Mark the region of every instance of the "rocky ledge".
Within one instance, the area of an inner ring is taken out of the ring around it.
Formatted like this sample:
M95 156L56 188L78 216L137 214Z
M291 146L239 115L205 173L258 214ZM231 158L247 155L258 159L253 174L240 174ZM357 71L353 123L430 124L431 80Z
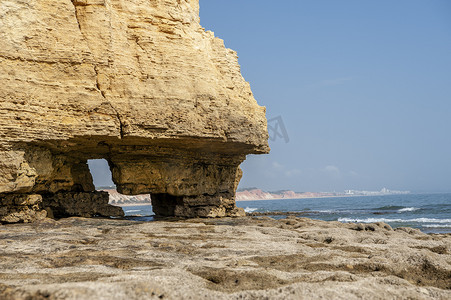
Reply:
M27 1L3 0L0 6L0 222L29 222L43 218L47 214L58 217L96 215L120 216L121 212L108 205L95 191L87 164L88 159L107 159L112 173L112 178L120 193L128 195L152 194L154 210L162 216L213 217L245 215L235 205L235 191L242 174L239 166L248 154L268 153L269 149L265 113L265 108L258 105L248 84L241 75L236 52L224 47L224 42L200 26L198 0L131 0L127 1L101 0L31 0ZM91 211L87 210L92 200Z
M451 299L451 235L428 235L412 228L400 228L393 230L388 224L346 224L291 217L283 220L243 217L239 218L178 220L172 221L138 222L123 220L70 218L57 221L49 219L30 224L14 224L0 226L0 298L5 300L18 299L312 299Z

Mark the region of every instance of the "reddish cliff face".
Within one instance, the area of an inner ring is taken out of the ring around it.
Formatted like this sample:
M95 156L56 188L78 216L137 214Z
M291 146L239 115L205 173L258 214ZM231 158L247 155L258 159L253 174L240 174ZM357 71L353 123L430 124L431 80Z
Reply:
M198 0L187 0L123 1L110 0L0 1L0 220L4 222L30 221L45 216L45 210L60 215L117 215L122 213L107 205L107 195L95 191L86 161L95 158L107 158L119 192L129 195L151 193L155 210L159 215L176 216L222 216L243 214L235 206L235 191L241 175L239 166L247 154L268 153L265 109L257 104L247 83L241 75L235 52L225 48L222 41L199 25ZM76 210L83 203L81 213Z

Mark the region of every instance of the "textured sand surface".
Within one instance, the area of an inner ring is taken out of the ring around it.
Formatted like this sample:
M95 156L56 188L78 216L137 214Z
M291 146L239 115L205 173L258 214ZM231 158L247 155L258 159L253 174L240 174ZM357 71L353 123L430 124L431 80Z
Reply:
M260 219L245 217L232 219L198 219L186 221L160 221L143 223L121 220L70 218L57 221L47 219L34 224L17 224L0 226L0 299L249 299L451 299L451 235L427 235L413 229L391 229L387 224L343 224L336 222L326 222L294 217L278 221L267 218Z

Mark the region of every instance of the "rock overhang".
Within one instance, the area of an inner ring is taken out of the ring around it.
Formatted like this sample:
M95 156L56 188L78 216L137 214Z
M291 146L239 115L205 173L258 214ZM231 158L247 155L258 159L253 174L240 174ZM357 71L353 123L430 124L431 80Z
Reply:
M126 8L119 1L61 1L53 5L48 2L35 0L28 3L4 1L5 13L0 18L3 25L0 55L1 82L0 95L0 176L0 200L9 195L44 195L44 199L75 199L92 199L95 192L86 159L107 158L119 191L127 194L152 193L155 207L161 206L160 214L186 216L216 216L241 214L234 205L234 194L241 175L239 166L247 154L268 153L265 109L257 105L247 82L242 78L235 52L225 48L222 41L199 26L198 1L154 1L149 5L137 0L131 1Z

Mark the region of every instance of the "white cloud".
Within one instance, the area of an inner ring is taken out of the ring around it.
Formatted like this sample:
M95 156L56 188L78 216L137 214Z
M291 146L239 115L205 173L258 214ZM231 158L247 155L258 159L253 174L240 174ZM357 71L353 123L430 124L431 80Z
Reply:
M331 177L336 178L338 178L337 179L341 177L341 173L339 168L337 166L331 165L329 165L325 167L321 170Z
M285 167L284 166L277 162L273 162L272 164L273 168L277 169L281 169Z
M326 172L333 173L340 173L340 172L339 168L333 165L329 165L324 168L324 169Z
M297 169L290 169L283 165L277 162L272 162L272 166L273 168L271 174L272 176L276 175L274 176L281 177L279 176L292 177L298 176L302 173L301 170Z
M360 175L356 172L351 170L350 173L349 171L350 176L357 177Z
M297 169L293 169L285 171L285 173L284 173L286 177L293 177L298 176L302 174L301 170Z

